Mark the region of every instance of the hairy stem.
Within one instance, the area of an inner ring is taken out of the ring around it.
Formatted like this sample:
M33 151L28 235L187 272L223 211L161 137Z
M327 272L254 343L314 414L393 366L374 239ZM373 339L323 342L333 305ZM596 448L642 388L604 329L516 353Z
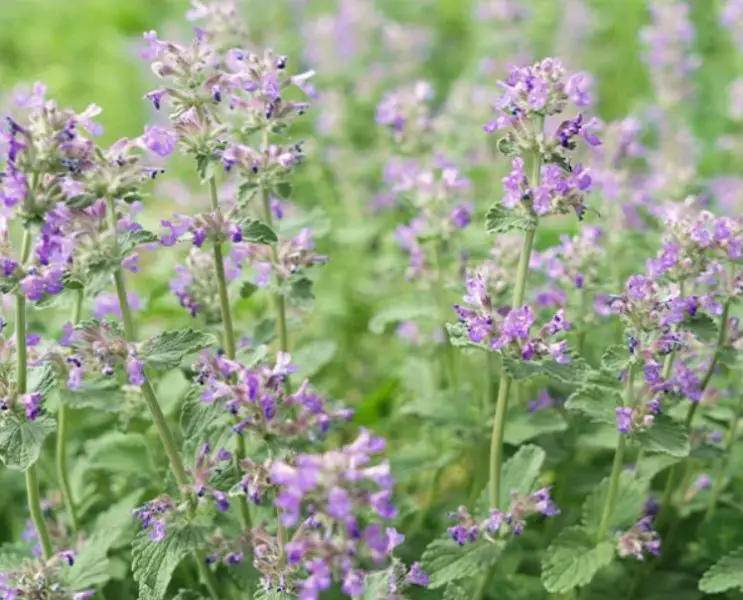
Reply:
M712 378L716 369L720 353L725 343L731 301L729 300L724 304L720 327L713 356L709 366L700 384L700 391L703 395ZM680 465L677 463L671 467L662 498L661 508L658 515L657 520L658 525L662 525L667 518L671 502L678 478ZM685 428L687 432L691 429L692 422L700 402L691 402L685 420ZM687 457L684 462L688 462L691 458Z
M619 433L619 441L614 456L607 494L597 532L597 543L603 540L607 532L612 515L615 507L617 494L619 486L619 479L623 469L623 459L627 438L625 434ZM633 403L634 371L634 365L629 366L623 406L629 406Z
M140 387L145 402L171 466L171 470L179 487L182 497L189 499L189 516L194 517L196 505L192 496L187 492L188 484L188 477L179 453L175 439L168 425L147 373L144 382ZM126 340L132 343L136 341L134 324L128 298L126 284L122 269L120 265L114 272L114 279L116 291L122 314L122 318ZM204 584L207 588L213 600L220 600L220 596L214 575L205 563L202 551L196 551L194 555L196 564ZM108 210L109 226L114 237L114 248L119 253L118 243L116 235L117 227L116 211L114 199L108 198Z
M72 531L76 533L79 531L79 525L70 487L67 460L67 449L68 429L69 409L64 403L60 402L58 413L58 428L56 442L56 471L61 490L64 505ZM79 323L81 316L84 295L82 290L78 290L75 295L71 320L73 327Z
M743 411L743 398L739 397L729 422L723 457L719 460L719 466L711 489L709 495L705 517L705 521L709 521L714 517L716 510L718 498L724 487L725 480L728 474L733 446L737 438L737 425Z
M213 243L213 253L216 277L218 285L225 351L228 358L233 361L236 356L236 347L232 313L228 292L221 244ZM236 451L234 457L234 467L239 479L241 470L240 466L246 455L246 448L244 436L239 432L236 442ZM246 496L238 496L238 503L242 525L246 529L252 529L252 521ZM209 181L209 191L211 210L220 215L216 180L213 176ZM234 418L236 424L240 420L237 414Z
M36 464L32 464L25 472L25 479L29 512L41 546L44 558L49 560L53 553L52 541L45 521L41 505L37 474ZM19 397L27 392L27 374L28 362L27 349L26 298L20 291L16 297L15 331L16 351L16 391ZM30 229L24 229L21 248L21 265L28 260L31 251L32 235Z

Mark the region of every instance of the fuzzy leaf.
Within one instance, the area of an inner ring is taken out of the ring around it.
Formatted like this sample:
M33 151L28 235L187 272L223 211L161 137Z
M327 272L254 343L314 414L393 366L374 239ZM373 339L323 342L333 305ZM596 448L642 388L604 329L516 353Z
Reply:
M14 570L21 566L24 562L33 558L31 544L23 542L17 542L15 543L7 543L0 546L0 572L6 572Z
M443 600L471 600L471 594L464 585L457 583L449 583L446 588L443 595Z
M296 304L300 306L305 306L312 302L315 298L314 289L314 282L307 277L299 275L291 278L290 283L288 297Z
M523 497L534 491L543 464L546 457L544 450L534 445L526 445L519 448L517 452L505 462L502 469L501 482L501 488L500 509L505 511L511 502L511 492L516 492Z
M521 380L540 375L544 375L558 382L573 385L577 385L584 381L590 369L583 359L577 356L572 357L571 362L562 364L550 358L539 361L526 361L508 356L503 356L503 366L514 380Z
M547 550L542 565L542 581L548 592L560 594L565 593L576 587L582 587L588 584L599 570L610 563L614 556L614 545L609 542L602 542L597 545L585 530L578 526L574 526L562 531Z
M474 342L470 339L466 326L462 323L446 323L445 327L450 344L455 347L460 348L478 348L486 351L490 351L489 347L486 344Z
M292 355L292 362L298 367L298 377L301 379L311 377L332 361L337 349L337 343L331 340L309 342L301 347Z
M277 183L274 187L275 192L279 197L283 199L287 199L291 197L292 191L292 187L291 183L286 181L282 181Z
M628 348L624 345L612 345L605 350L601 358L601 368L611 373L619 373L626 370L630 358Z
M404 405L400 410L401 415L414 415L429 422L451 429L456 428L475 432L483 429L484 424L480 416L478 408L473 403L463 402L457 394L450 390L443 390L435 393L430 397L418 395L410 402Z
M95 440L88 441L85 446L85 454L90 457L90 469L96 469L114 473L133 474L146 474L152 470L148 452L146 439L143 434L112 431Z
M690 332L703 341L710 342L716 339L718 335L719 329L715 320L707 314L699 312L694 317L688 316L679 326L679 328Z
M95 532L90 538L86 540L78 553L72 566L65 574L64 578L66 585L73 589L82 589L97 586L105 583L110 577L108 570L110 561L106 555L119 534L116 529L107 528Z
M52 366L46 362L43 366L29 369L28 374L28 380L27 389L29 393L36 392L41 393L45 398L57 385L56 378Z
M558 411L549 408L529 412L517 407L508 417L504 440L510 445L519 446L525 442L545 434L563 431L567 430L567 423Z
M427 301L415 301L409 304L398 304L389 306L379 311L369 322L369 331L375 334L382 334L389 325L395 323L422 318L431 318L432 315L438 314L435 305Z
M164 540L155 543L150 540L147 532L141 531L132 542L132 561L131 565L133 576L138 585L141 599L158 600L164 598L169 583L176 568L184 558L203 547L206 542L204 530L195 524L186 524L177 528L171 527Z
M187 395L184 401L180 420L182 433L185 440L199 442L210 437L207 432L213 429L227 426L228 418L221 404L217 402L208 403L201 400L199 388L194 387L191 393Z
M77 409L90 408L107 412L118 413L122 408L127 398L119 383L111 378L102 378L97 380L83 381L80 387L75 390L69 390L63 385L59 391L61 401L69 407Z
M499 203L492 206L489 210L486 216L486 230L491 234L506 233L515 230L526 231L535 230L537 222L536 218L527 214L520 208L512 209L506 209Z
M618 489L613 511L609 519L608 527L609 531L630 528L638 519L638 515L640 515L647 495L647 480L638 479L633 472L624 471L620 474ZM609 485L609 480L607 476L601 483L588 497L584 503L582 521L588 533L593 534L599 529Z
M585 415L591 420L595 422L611 424L616 424L616 408L622 405L622 399L620 394L616 391L595 385L591 384L582 386L570 396L566 402L565 407L567 410L579 412Z
M246 206L250 202L257 192L259 188L259 184L253 181L244 181L239 185L237 194L238 202L241 207Z
M658 415L649 429L638 433L636 437L638 441L646 451L653 452L659 452L671 455L677 457L687 457L690 451L690 445L687 433L683 424L674 420L670 417L666 415Z
M56 429L55 420L44 414L33 421L29 421L24 415L18 415L9 410L4 415L0 415L0 459L9 469L25 471L38 460L44 441Z
M704 573L699 583L699 590L709 594L721 593L733 589L738 589L743 590L743 547L741 547L721 559Z
M139 353L145 363L154 367L165 370L176 368L181 364L183 358L213 345L216 341L213 335L192 329L169 330L145 341L141 344Z
M242 299L246 299L249 298L259 289L257 285L252 282L247 281L243 282L240 288L239 294Z
M143 229L132 231L128 230L119 234L119 247L122 256L125 256L133 250L137 246L141 244L150 243L157 241L157 236L151 232Z
M251 219L242 223L242 237L244 241L249 242L263 244L272 244L277 242L278 238L276 233L269 225L259 220Z
M275 319L264 319L257 323L253 333L252 340L253 345L257 347L264 344L268 344L273 340L276 335L276 324Z
M423 570L429 574L429 589L436 589L458 580L482 573L496 562L503 549L503 544L494 544L483 539L480 539L473 543L460 546L451 540L439 540L432 541L425 549L421 559Z

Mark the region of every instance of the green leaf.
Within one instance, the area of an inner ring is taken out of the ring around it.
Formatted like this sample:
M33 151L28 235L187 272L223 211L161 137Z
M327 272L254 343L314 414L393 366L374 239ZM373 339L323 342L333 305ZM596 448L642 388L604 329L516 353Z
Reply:
M608 526L609 531L614 531L618 529L626 529L632 526L640 517L647 494L647 480L638 479L633 472L623 471L619 477L619 483L613 511L609 519ZM594 534L598 531L606 501L609 484L608 476L601 483L588 497L583 504L582 522L587 532Z
M474 342L470 338L466 326L462 323L446 323L445 327L450 344L455 347L460 348L478 348L487 351L491 351L487 344Z
M127 230L119 234L119 246L122 257L126 255L137 246L142 244L155 242L158 239L156 235L149 231L142 229L134 231Z
M499 138L496 143L496 146L499 152L501 152L504 156L509 157L514 157L519 154L519 150L514 142L513 135L508 134Z
M549 358L538 361L526 361L510 356L503 356L503 366L512 378L516 380L522 380L537 376L544 375L558 382L573 385L577 385L584 381L590 371L589 367L581 357L573 356L570 363L559 363L553 359Z
M38 460L44 441L56 429L55 420L44 414L31 422L23 415L19 415L7 410L4 415L0 415L0 459L9 469L25 471Z
M311 342L300 347L292 356L292 362L298 367L298 378L310 378L324 367L331 362L337 350L337 343L331 340Z
M654 421L650 428L644 431L638 432L636 438L641 445L646 451L653 452L659 452L671 455L677 457L687 457L690 451L690 445L688 435L683 424L674 420L667 415L662 414L655 417Z
M287 199L291 197L292 191L292 187L291 183L286 181L282 181L277 183L274 187L275 192L279 197L283 199Z
M364 591L363 600L382 600L389 597L390 593L390 575L389 571L379 571L377 572L373 572L367 575L364 580Z
M591 384L592 385L584 385L574 392L567 400L565 406L567 410L579 412L585 415L591 420L599 423L616 424L616 408L622 405L622 400L621 396L617 391Z
M15 543L7 543L0 546L0 572L6 572L14 570L21 566L25 561L34 559L31 544L23 542L17 542Z
M206 403L200 399L200 388L194 387L191 393L187 394L183 404L180 422L184 440L200 442L209 437L208 432L228 425L229 420L221 404L217 402Z
M88 408L115 413L119 413L126 402L127 396L119 382L112 378L102 378L97 380L83 381L78 389L71 390L62 385L59 391L61 401L69 407L77 409Z
M130 474L145 474L151 471L152 467L148 452L146 439L143 434L112 431L95 440L88 441L85 446L85 454L91 458L89 468L115 473Z
M65 573L64 580L67 586L76 590L103 585L110 577L108 572L110 561L107 556L109 550L119 534L117 530L109 528L97 531L88 539L84 543L79 551L71 568Z
M438 314L436 306L429 301L423 299L410 304L397 304L386 307L377 312L373 318L369 321L369 331L375 334L382 334L389 325L405 321L423 318L429 319Z
M239 205L243 207L249 203L255 195L259 188L259 183L252 181L245 181L239 184L237 195Z
M738 589L743 590L743 547L741 547L721 559L706 571L699 582L699 590L709 594L721 593L733 589Z
M268 318L258 322L253 332L252 341L252 345L255 347L270 343L276 336L276 323L274 319Z
M145 341L140 345L139 354L145 363L159 369L167 370L178 367L186 356L197 352L215 344L216 340L211 334L189 328L185 329L167 331Z
M430 396L418 395L410 402L404 405L400 410L400 415L414 415L429 422L437 424L442 427L463 429L471 432L484 431L485 424L482 420L478 407L473 403L462 402L460 396L452 390L441 390Z
M176 568L185 557L205 547L206 541L204 530L200 526L193 524L185 524L178 527L171 527L164 540L157 542L150 541L147 531L141 531L132 542L132 570L133 576L139 587L140 599L159 600L164 598L169 583Z
M29 393L37 392L42 394L45 398L51 391L57 387L57 383L54 371L50 363L46 363L42 366L28 369L28 378L27 389Z
M511 502L511 495L514 491L521 497L528 495L534 490L539 478L540 471L546 457L545 451L535 445L527 445L519 448L517 452L504 463L502 470L501 480L500 507L494 507L505 511Z
M262 244L272 244L277 242L278 238L276 232L267 224L259 220L251 219L242 223L242 237L244 241Z
M239 294L242 299L246 299L249 298L259 289L257 285L251 282L247 281L242 283Z
M506 443L515 446L519 446L525 442L545 434L558 432L567 430L567 423L560 413L553 409L547 408L529 412L520 407L514 407L514 410L509 411L504 439Z
M703 341L710 342L716 339L719 333L719 329L715 320L706 313L699 312L693 316L687 316L685 320L679 325L679 328L690 332Z
M630 357L628 349L625 345L612 345L605 350L601 358L601 367L608 372L617 374L627 369L629 363Z
M486 216L486 230L491 234L506 233L514 230L527 231L535 230L537 222L536 218L525 213L522 208L506 209L499 203L492 206L489 210Z
M471 600L472 596L465 586L459 583L449 583L446 588L443 595L443 600Z
M614 556L614 545L609 542L602 542L596 545L594 541L584 529L578 526L574 526L562 531L547 550L542 565L542 581L548 592L560 594L566 593L574 588L586 586L601 568L611 563Z
M288 296L294 303L301 306L305 306L312 302L315 298L313 281L307 277L301 275L293 277L290 281L289 292Z
M174 596L173 596L171 600L206 600L204 596L193 590L187 589L182 589Z
M480 539L475 542L461 546L450 540L435 540L429 544L424 551L421 560L423 569L429 574L429 588L434 589L442 587L452 582L482 573L493 565L503 550L503 544L494 544L484 539Z

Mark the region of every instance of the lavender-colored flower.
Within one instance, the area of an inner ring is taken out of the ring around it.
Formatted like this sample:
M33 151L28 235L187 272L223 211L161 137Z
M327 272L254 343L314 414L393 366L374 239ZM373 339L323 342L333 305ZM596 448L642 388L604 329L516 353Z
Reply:
M161 157L167 157L174 151L177 141L177 135L167 129L157 126L146 126L144 135L140 138L143 145L146 149Z
M620 557L634 556L639 560L644 560L646 553L656 556L660 554L661 541L658 533L652 529L653 520L653 516L645 516L638 521L631 529L623 533L617 534L617 552Z

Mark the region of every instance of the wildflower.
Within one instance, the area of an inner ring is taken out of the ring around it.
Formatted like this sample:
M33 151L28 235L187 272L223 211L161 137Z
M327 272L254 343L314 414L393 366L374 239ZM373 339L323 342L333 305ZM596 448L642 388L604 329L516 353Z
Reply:
M647 516L642 518L629 530L623 533L617 533L617 552L620 557L634 556L639 560L644 560L646 553L656 556L660 554L661 541L658 533L652 529L653 521L653 516Z

